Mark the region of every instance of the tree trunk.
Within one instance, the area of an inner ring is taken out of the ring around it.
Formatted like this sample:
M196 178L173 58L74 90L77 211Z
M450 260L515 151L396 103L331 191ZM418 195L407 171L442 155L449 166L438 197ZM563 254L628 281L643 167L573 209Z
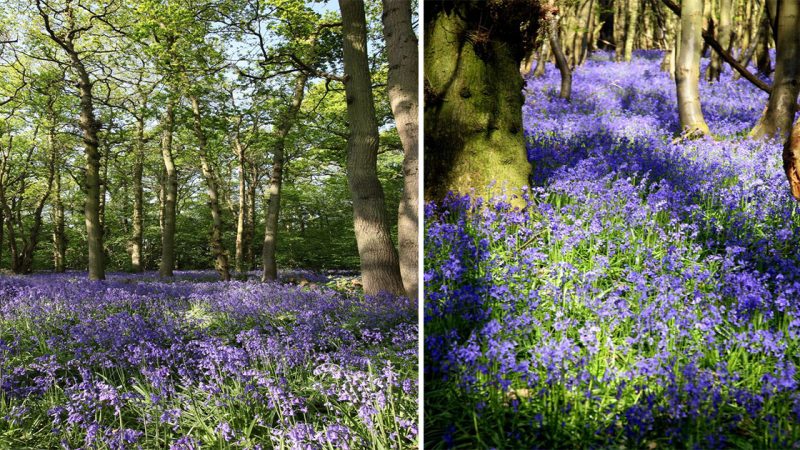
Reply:
M249 268L255 268L255 260L256 256L254 248L255 238L256 214L256 201L257 187L260 178L258 170L257 164L252 164L250 181L248 185L248 199L249 205L247 209L248 217L246 221L245 246L246 253L245 257Z
M80 98L80 124L83 134L83 141L85 148L85 184L84 188L86 195L84 209L87 234L89 280L101 280L105 279L103 232L100 216L100 161L101 157L97 133L99 127L94 116L92 88L88 73L76 53L71 54L72 65L78 76L78 87Z
M615 51L614 60L618 62L623 60L625 40L626 18L627 0L613 0L614 4L614 17L613 22L614 44Z
M595 5L594 0L590 0L584 15L586 19L586 26L581 38L581 44L579 56L577 63L579 65L584 63L590 50L590 45L591 39L594 33L595 19L595 12L594 14Z
M608 50L614 47L615 31L615 7L614 0L599 0L599 20L601 24L599 32L600 49Z
M721 15L722 15L722 8L720 8L720 18L719 22L716 21L714 15L714 8L716 1L713 0L709 2L710 6L709 11L710 18L708 31L711 36L718 40L721 44L723 40L723 27ZM719 81L720 75L722 71L722 60L719 54L712 51L710 55L710 63L707 70L706 77L707 81ZM728 51L727 43L722 47Z
M58 273L63 273L66 269L66 244L65 227L64 206L61 197L61 178L60 163L57 161L55 168L56 172L54 180L55 184L53 196L54 196L53 219L53 244L54 270Z
M398 218L398 238L400 270L406 294L410 299L415 300L418 296L418 231L419 227L418 208L418 127L418 43L412 27L411 6L410 0L383 0L384 10L383 21L389 67L388 76L388 94L398 131L404 151L403 171L404 175L403 196L399 205Z
M236 150L238 163L238 208L237 223L235 257L235 270L238 274L242 274L245 270L244 264L245 260L245 235L247 211L246 184L245 150L240 141L237 133L232 140Z
M142 261L143 229L143 189L142 182L144 158L145 154L144 143L144 117L143 112L141 116L137 117L137 132L136 151L133 172L133 194L134 198L132 226L131 249L131 262L133 271L137 273L144 272Z
M625 39L623 55L623 61L630 62L632 58L632 53L634 44L634 40L636 36L638 17L638 5L640 0L628 0L628 4L627 11L628 15L626 23Z
M176 100L170 99L167 104L165 113L162 119L162 136L161 151L164 164L163 180L162 237L162 252L159 273L161 277L172 277L175 266L175 241L176 219L177 185L177 175L172 152L172 146Z
M792 130L792 124L794 119L798 94L800 87L800 38L798 34L800 27L800 4L795 1L786 1L779 4L777 11L777 18L776 61L774 81L765 112L750 134L753 138L771 137L780 132L782 142L786 142ZM784 165L794 167L797 163L794 153L784 155L791 160L784 160Z
M224 248L222 241L223 228L221 211L219 199L219 189L216 175L209 162L207 150L207 142L205 134L202 128L200 107L197 97L193 95L190 98L192 104L193 122L194 130L198 143L198 147L202 170L207 186L207 192L209 199L209 205L212 216L212 230L210 243L213 255L215 259L215 268L223 281L230 281L230 275L227 252Z
M699 72L701 45L702 40L701 36L703 13L703 7L702 0L682 0L681 5L680 48L676 65L676 75L675 73L680 123L681 130L691 136L701 134L705 135L709 134L709 129L702 114L699 97Z
M570 69L565 56L561 49L558 30L558 17L554 16L547 20L548 26L548 35L551 48L556 59L556 64L560 72L561 78L561 84L559 97L568 101L570 100L571 94L571 85L572 77Z
M768 9L765 5L763 14L759 26L756 50L756 62L758 71L767 78L772 72L769 50L770 32L771 34L769 13Z
M542 43L540 48L536 66L533 71L533 75L536 79L545 75L546 64L549 59L549 45L545 39Z
M528 23L513 11L497 16L494 24L484 15L485 5L478 1L449 4L433 2L426 5L424 30L425 84L424 122L425 130L425 198L439 201L450 191L463 194L489 195L503 187L511 193L518 193L520 188L528 185L531 166L527 159L522 125L523 83L518 67L538 27L538 22ZM532 11L530 17L537 19L540 12ZM516 199L514 203L522 207L522 200Z
M383 190L377 175L378 127L373 100L367 53L366 37L367 33L363 0L339 0L343 25L344 45L343 51L344 71L346 75L345 90L347 101L347 115L350 133L347 145L347 177L353 203L354 217L354 227L361 264L362 281L365 294L375 295L383 291L396 295L406 294L400 274L398 255L393 243L388 225ZM521 58L510 67L516 78L520 79L518 69Z

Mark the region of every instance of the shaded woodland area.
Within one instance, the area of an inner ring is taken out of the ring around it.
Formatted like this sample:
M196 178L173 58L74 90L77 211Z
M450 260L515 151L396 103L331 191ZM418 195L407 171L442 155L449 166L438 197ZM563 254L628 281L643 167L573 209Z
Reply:
M426 172L425 187L427 199L440 199L450 190L465 192L472 188L482 189L493 179L496 185L525 186L530 169L526 159L521 128L521 103L516 96L522 85L522 77L541 77L549 61L561 72L560 98L571 99L572 74L595 50L613 51L614 61L630 61L634 50L651 50L663 53L660 68L675 79L681 129L689 136L714 134L704 122L697 85L700 77L714 83L723 71L731 71L736 79L742 77L770 95L761 118L748 134L756 138L767 138L779 133L785 143L784 162L794 196L800 200L799 137L793 145L789 138L797 105L800 33L797 2L772 0L687 0L677 4L671 0L612 0L479 2L458 0L429 3L425 19L425 82ZM701 56L710 57L710 62L700 74ZM464 48L461 52L448 51L447 45L458 47ZM519 76L512 74L513 67L519 67ZM467 114L462 111L478 111L483 114Z
M18 273L46 270L88 269L90 279L103 279L107 270L156 271L169 278L174 270L214 267L223 280L258 268L264 281L277 279L277 267L361 269L365 291L416 294L417 210L417 133L415 8L407 1L343 1L337 3L269 0L181 1L59 0L13 0L0 13L0 231L0 267Z

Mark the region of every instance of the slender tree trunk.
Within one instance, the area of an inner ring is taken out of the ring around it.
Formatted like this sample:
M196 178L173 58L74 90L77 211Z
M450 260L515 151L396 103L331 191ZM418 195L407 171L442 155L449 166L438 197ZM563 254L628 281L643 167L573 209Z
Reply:
M87 233L88 259L89 280L101 280L105 279L103 231L100 215L100 194L101 190L100 169L100 161L101 157L97 132L99 127L95 118L93 105L92 86L88 73L79 58L77 53L73 52L70 56L72 60L72 65L78 76L78 87L80 98L80 126L83 132L83 141L85 149L85 184L84 188L86 195L84 208Z
M708 31L711 36L721 43L723 39L721 36L723 32L722 27L721 10L720 13L720 19L717 23L714 11L716 2L715 0L711 0L709 3L707 1L709 18L708 22L709 24ZM709 81L718 81L722 70L722 60L719 54L712 51L710 55L710 63L707 69L706 78ZM727 50L727 46L723 45L723 48Z
M634 42L636 36L638 17L639 4L640 0L628 0L626 28L623 55L623 60L627 62L631 61Z
M581 38L581 45L579 57L577 63L579 65L584 63L590 50L590 44L594 33L595 19L595 5L594 0L590 0L584 16L586 19L586 27Z
M406 294L410 299L416 299L418 295L418 231L419 227L418 208L418 139L419 135L418 112L418 43L412 27L411 16L411 2L407 0L383 0L384 8L383 21L389 67L388 76L388 94L398 131L404 151L403 171L404 175L403 196L399 205L398 220L398 235L400 270Z
M56 171L54 182L55 182L54 192L53 223L53 245L54 267L55 272L62 273L66 270L66 244L65 227L64 206L61 197L61 178L60 163L57 162L55 169Z
M285 112L281 125L277 131L276 140L273 150L273 164L270 182L269 200L267 210L264 240L262 250L262 262L263 268L262 281L272 281L277 280L277 270L276 255L278 235L278 226L280 210L281 192L283 177L284 153L286 140L297 119L303 101L305 88L308 76L304 71L296 77L292 102Z
M615 55L615 61L622 61L624 53L625 39L626 20L627 0L613 0L614 4L614 17L613 24Z
M758 42L756 48L756 62L758 71L764 76L768 76L771 74L772 70L769 52L769 45L771 29L768 8L764 6L764 13L759 24L759 28L757 38Z
M547 62L549 59L549 45L547 41L548 40L544 40L541 45L538 56L536 66L533 72L533 77L538 78L544 76Z
M198 141L198 147L202 170L207 186L207 191L212 218L211 248L215 261L215 267L223 281L229 281L231 277L229 268L227 251L224 248L222 241L222 234L223 230L222 217L219 199L219 189L216 175L209 162L207 150L207 142L205 134L202 128L201 114L198 100L196 96L191 96L194 132Z
M694 136L698 134L709 135L709 129L703 117L700 105L699 94L699 82L702 22L703 16L703 7L702 0L683 0L681 4L680 49L678 56L675 78L676 82L680 124L681 129L689 135Z
M572 74L564 54L561 49L558 30L558 16L552 16L547 20L548 28L548 37L551 48L556 59L556 63L561 75L561 84L559 97L569 101L571 96L571 90Z
M131 262L133 271L139 273L144 271L142 260L143 230L143 188L142 184L144 157L144 117L143 112L137 119L137 132L136 151L133 172L133 195L134 199L132 225L131 250Z
M765 112L749 135L755 138L770 137L780 133L782 142L786 142L791 132L796 109L796 105L800 83L800 36L798 32L800 28L800 4L795 1L785 1L780 3L777 10L776 41L776 61L774 81ZM785 154L784 167L799 167L795 154ZM800 174L800 170L795 173Z
M176 219L177 185L177 174L172 152L172 146L176 100L170 99L167 104L165 113L162 119L162 137L161 150L164 167L162 187L163 210L162 219L162 252L159 273L161 277L172 277L175 266L175 241Z
M235 258L235 270L238 274L242 274L245 270L244 264L245 262L245 235L247 211L246 184L245 150L240 141L237 133L233 138L233 143L236 150L238 162L238 208Z
M339 0L343 25L344 45L344 70L347 77L345 87L350 135L348 139L347 176L353 204L355 233L360 258L363 287L366 295L374 295L384 291L397 295L405 294L399 266L398 255L393 243L388 225L383 190L377 175L378 126L373 100L367 54L365 13L363 0ZM518 69L521 56L511 67L516 79L520 79Z
M256 211L256 201L257 187L260 177L258 173L258 169L256 164L252 164L250 181L248 185L248 201L249 205L247 209L248 217L246 221L245 245L247 265L251 268L255 267L255 260L256 256L254 247L255 241Z

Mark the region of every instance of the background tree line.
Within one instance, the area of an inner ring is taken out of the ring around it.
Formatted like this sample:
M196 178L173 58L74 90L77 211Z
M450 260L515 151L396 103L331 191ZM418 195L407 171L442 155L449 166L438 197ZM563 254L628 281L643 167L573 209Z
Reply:
M411 2L341 0L338 6L294 0L225 0L221 1L15 0L0 15L0 207L0 266L21 274L40 269L87 269L91 279L104 279L106 270L157 270L165 278L175 270L214 267L223 279L259 267L264 280L276 279L278 265L317 268L361 268L366 293L386 292L416 294L416 169L416 83L416 43Z

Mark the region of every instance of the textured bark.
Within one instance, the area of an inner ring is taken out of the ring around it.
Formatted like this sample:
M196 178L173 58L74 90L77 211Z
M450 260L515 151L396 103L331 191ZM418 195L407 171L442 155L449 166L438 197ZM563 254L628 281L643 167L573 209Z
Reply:
M759 26L756 49L756 63L758 71L764 76L768 76L772 73L771 62L769 52L769 42L771 33L769 13L767 7L765 7Z
M401 274L406 294L411 299L418 299L418 231L419 227L418 208L418 139L419 135L418 112L418 46L411 22L411 2L407 0L383 0L384 9L383 18L384 31L389 68L388 73L388 95L398 131L404 151L403 173L404 177L403 195L399 205L398 218L398 243Z
M162 214L161 218L162 232L161 238L162 244L162 251L159 271L160 277L172 277L175 266L175 241L176 219L177 185L177 174L172 152L176 100L170 99L167 104L165 112L161 122L162 132L161 152L164 165L164 170L162 176Z
M614 58L617 62L622 61L624 52L625 39L626 19L627 0L613 0L614 4L613 34L613 38L615 53Z
M690 136L695 136L699 134L709 135L709 129L703 117L700 105L699 93L700 55L701 49L703 9L702 0L682 0L680 8L681 16L680 39L680 48L676 65L676 75L675 73L680 124L681 129Z
M246 183L245 149L242 145L237 132L233 137L233 143L237 154L238 170L238 205L237 224L235 248L235 271L240 274L245 271L245 242L247 210Z
M766 110L750 134L754 138L770 137L780 133L781 138L784 143L792 131L792 124L795 116L797 99L800 88L800 41L800 36L798 32L800 28L800 3L793 1L785 1L778 5L776 22L776 61L774 81ZM784 165L794 166L796 162L793 157L788 161L784 158Z
M362 283L366 294L373 295L383 291L402 296L405 292L400 273L398 255L393 243L388 225L383 190L377 175L378 126L374 107L367 55L366 36L367 32L363 0L339 0L343 25L344 45L343 52L347 106L347 115L350 132L347 145L347 177L353 203L355 233L361 265ZM519 79L517 61L513 67L513 71Z
M424 121L425 195L427 200L440 200L450 191L485 196L505 186L512 193L527 185L531 168L527 158L522 125L523 81L519 73L519 65L538 30L539 3L518 9L500 6L494 17L484 2L459 2L426 4L424 25L425 91ZM494 5L509 4L497 1Z
M207 186L207 194L209 198L209 205L212 217L212 231L210 241L211 248L215 261L215 268L223 281L229 281L231 277L229 267L227 251L224 248L222 241L222 215L219 198L219 189L217 177L209 162L209 157L207 151L207 140L202 125L202 117L198 100L196 96L191 96L194 132L198 142L198 151L200 158L202 172Z
M721 8L720 9L719 22L714 15L716 0L706 1L706 5L711 5L708 9L708 14L710 15L709 26L705 31L720 43L723 39L721 37L723 33L722 27ZM706 73L706 79L709 81L718 81L722 70L722 60L720 56L717 52L711 52L710 57L710 63L708 66ZM727 45L722 47L727 49Z
M64 231L64 204L61 198L61 170L58 158L56 162L55 171L53 196L53 268L58 273L63 273L67 268L67 237Z
M796 200L800 201L800 121L794 125L790 138L785 144L783 152L783 165L790 187L791 193Z
M144 116L140 115L137 119L137 131L136 150L133 171L133 197L134 197L132 225L131 248L131 263L133 271L139 273L145 271L142 262L143 228L143 189L142 182L144 158Z
M251 164L250 172L251 172L247 193L248 207L247 209L248 217L246 221L245 238L245 258L249 268L255 267L255 260L256 256L254 248L256 217L256 191L260 178L258 164Z
M556 64L560 72L561 80L560 92L559 97L569 101L571 96L571 86L572 76L571 71L560 45L558 28L558 17L554 16L546 20L548 25L548 36L550 45L556 60Z
M269 198L267 209L264 240L262 250L262 262L263 266L262 281L272 281L277 280L277 270L276 255L278 239L278 226L280 211L281 195L283 176L285 143L288 136L295 124L303 101L305 88L308 76L304 71L296 77L292 101L285 112L276 134L276 141L273 147L273 165L270 179Z
M623 60L627 62L631 61L634 42L636 35L638 18L639 4L640 0L628 0L627 16L624 47L623 52Z

